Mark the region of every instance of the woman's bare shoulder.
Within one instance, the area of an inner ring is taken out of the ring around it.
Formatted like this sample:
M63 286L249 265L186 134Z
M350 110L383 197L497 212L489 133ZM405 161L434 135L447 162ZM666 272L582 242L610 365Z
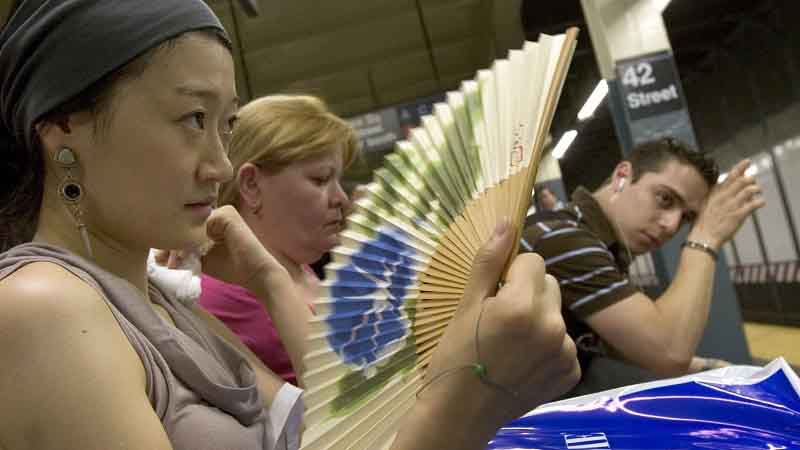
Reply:
M13 322L24 321L26 329L39 324L45 324L49 327L64 325L64 319L53 323L56 317L85 320L103 320L108 318L104 311L110 312L99 292L85 281L61 266L50 262L33 262L21 267L0 281L0 324L13 326ZM0 328L9 329L1 325Z
M92 287L62 266L53 262L37 261L22 266L0 281L0 295L11 295L7 298L34 299L40 296L42 300L47 300L54 294L60 293L71 294L83 294L83 296L99 296Z
M4 409L0 407L0 435L13 448L48 448L42 441L39 447L26 446L20 439L29 439L31 431L47 424L67 424L73 419L79 422L97 420L86 408L109 402L108 395L145 399L135 401L146 405L146 381L142 364L101 295L96 289L67 270L53 263L35 262L24 266L0 281L0 368L0 400L15 405L13 414L4 414ZM52 425L55 433L68 433L70 428Z
M0 349L4 350L0 356L1 361L9 348L27 352L42 349L51 353L68 344L72 346L69 350L75 350L77 346L119 345L133 350L106 302L98 290L63 267L49 262L33 262L20 268L0 281L0 331Z
M34 262L20 268L0 281L0 349L0 362L9 358L15 353L25 361L31 361L34 356L53 359L62 351L69 355L78 355L85 348L97 351L107 348L111 351L116 351L139 360L102 295L94 287L59 265L48 262Z

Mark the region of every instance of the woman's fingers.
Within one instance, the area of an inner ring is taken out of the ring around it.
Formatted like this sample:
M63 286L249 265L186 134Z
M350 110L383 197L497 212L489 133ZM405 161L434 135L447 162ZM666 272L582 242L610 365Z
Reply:
M473 263L472 276L465 291L467 299L477 299L481 300L494 294L506 260L512 246L513 234L508 220L503 220L496 228L490 239L478 252Z
M518 391L525 408L532 408L565 392L577 383L580 373L574 344L567 334L561 311L561 299L559 286L556 278L546 274L543 260L538 254L530 253L517 256L509 270L507 282L493 299L487 300L480 332L481 357L494 381L513 390Z
M171 252L168 250L154 249L154 258L156 263L162 266L166 266L168 264Z

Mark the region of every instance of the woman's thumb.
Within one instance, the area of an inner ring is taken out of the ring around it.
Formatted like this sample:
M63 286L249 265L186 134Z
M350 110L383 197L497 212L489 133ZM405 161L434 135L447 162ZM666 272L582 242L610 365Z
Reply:
M496 227L491 237L478 251L473 262L471 279L466 291L482 299L494 295L500 277L512 247L513 233L508 219L503 219Z

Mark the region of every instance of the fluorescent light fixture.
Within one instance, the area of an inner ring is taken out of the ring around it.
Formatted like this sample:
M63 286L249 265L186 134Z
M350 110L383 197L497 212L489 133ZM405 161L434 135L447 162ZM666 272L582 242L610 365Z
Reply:
M577 117L579 121L582 121L592 117L596 109L608 93L608 86L606 81L602 78L598 83L583 106L578 113Z
M559 159L563 156L578 134L576 130L569 130L563 134L561 138L553 150L552 154L554 158Z
M653 0L653 3L655 7L661 14L665 10L671 1L672 0Z

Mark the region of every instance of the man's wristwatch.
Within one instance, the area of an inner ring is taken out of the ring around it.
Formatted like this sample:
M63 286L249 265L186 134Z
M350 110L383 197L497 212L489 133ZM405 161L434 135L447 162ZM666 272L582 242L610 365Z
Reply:
M712 256L715 261L718 259L718 255L717 251L713 249L710 245L702 242L690 240L686 240L682 246L693 249L702 251Z

